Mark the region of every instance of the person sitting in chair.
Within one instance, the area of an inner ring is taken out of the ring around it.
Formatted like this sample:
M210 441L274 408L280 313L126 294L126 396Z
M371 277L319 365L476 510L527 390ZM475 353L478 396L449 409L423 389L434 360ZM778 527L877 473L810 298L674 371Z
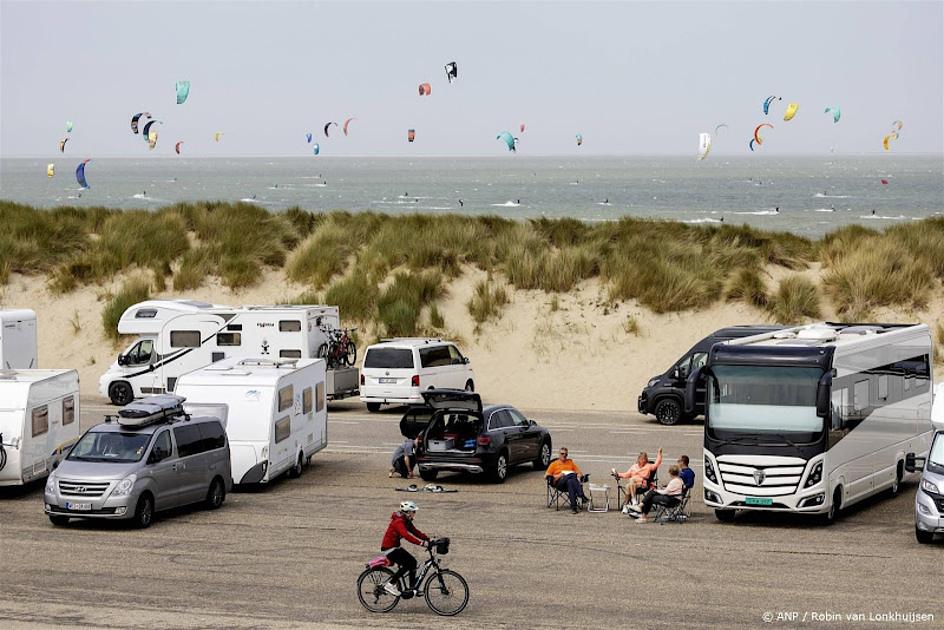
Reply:
M560 492L567 491L572 512L576 514L579 510L577 502L578 498L586 504L589 500L584 493L581 481L582 474L576 463L568 457L568 448L561 448L559 458L551 463L546 472L546 477Z
M637 520L637 522L644 523L648 522L648 515L654 504L658 504L668 507L672 507L678 504L685 489L685 485L682 479L679 475L681 469L676 464L669 467L669 473L671 478L668 484L662 489L652 489L645 494L641 507L635 505L630 507L631 510L639 512L642 514Z
M663 457L663 452L661 447L654 463L650 463L648 455L645 451L639 453L635 462L626 472L618 473L615 468L611 471L614 477L618 479L628 479L627 492L628 502L638 505L637 494L641 494L650 488L652 478L657 470L661 465ZM623 512L627 512L626 507Z
M689 457L686 455L682 455L678 458L677 463L680 470L679 475L683 482L686 489L690 489L694 486L695 480L695 473L689 466Z

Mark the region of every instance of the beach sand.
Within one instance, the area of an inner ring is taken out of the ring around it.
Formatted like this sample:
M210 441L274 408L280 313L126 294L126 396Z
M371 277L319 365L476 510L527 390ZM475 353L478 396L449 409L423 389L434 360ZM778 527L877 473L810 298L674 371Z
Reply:
M695 342L718 328L738 324L769 322L766 313L741 303L718 303L707 309L658 315L632 301L616 304L607 302L605 287L595 280L585 282L569 293L556 296L535 290L524 291L508 288L509 301L498 319L476 327L466 307L476 284L486 273L469 266L458 279L449 284L447 294L439 304L447 332L471 359L477 387L487 401L511 403L526 409L635 411L637 395L650 377L665 370ZM118 290L122 276L103 286L89 286L64 295L55 295L46 288L45 277L13 275L0 294L0 308L33 308L39 319L39 360L42 367L73 368L79 370L83 395L98 396L98 379L122 349L104 335L101 315L109 292ZM232 292L213 278L204 287L178 295L170 290L154 294L156 298L189 298L230 305L281 303L301 293L305 287L287 282L282 271L269 271L255 288ZM927 308L919 311L883 309L876 312L872 320L887 322L921 322L932 326L944 318L944 297L939 292ZM768 268L768 283L771 288L790 271ZM360 357L367 341L377 337L373 330L360 331ZM821 278L818 265L803 273L816 282ZM635 334L626 330L630 316L636 319L639 331ZM824 299L823 320L836 318Z

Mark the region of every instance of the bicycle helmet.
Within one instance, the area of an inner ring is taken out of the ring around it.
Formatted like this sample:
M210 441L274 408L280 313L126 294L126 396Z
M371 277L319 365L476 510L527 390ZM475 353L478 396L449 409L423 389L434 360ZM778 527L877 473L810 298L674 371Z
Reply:
M416 512L418 508L415 502L411 501L404 501L400 503L400 512Z

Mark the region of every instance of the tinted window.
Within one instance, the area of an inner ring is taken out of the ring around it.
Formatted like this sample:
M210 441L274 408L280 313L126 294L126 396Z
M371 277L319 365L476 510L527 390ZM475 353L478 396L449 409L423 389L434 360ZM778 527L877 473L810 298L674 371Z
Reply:
M278 411L283 411L290 408L292 406L294 394L293 393L293 385L289 385L280 389L278 395L279 396Z
M199 331L172 331L170 334L170 344L172 348L200 347L200 335Z
M295 349L282 349L279 354L280 358L301 358L302 355L301 350Z
M162 431L158 436L155 441L151 451L151 458L149 461L152 463L156 463L170 456L172 451L172 447L170 435L170 431Z
M409 349L381 348L372 348L368 350L364 363L364 368L414 369L413 352Z
M495 430L512 426L512 421L510 416L503 410L494 412L491 417L488 426L489 430Z
M75 419L75 399L71 396L62 400L62 422L63 426L71 424Z
M202 452L202 435L197 425L188 425L173 428L174 436L177 443L178 456L182 458Z
M455 346L450 345L448 348L453 365L454 364L463 364L464 362L463 357L459 351Z
M227 333L222 332L217 334L217 346L241 346L241 333L235 333L231 332Z
M201 451L207 451L225 447L225 434L221 425L217 422L205 422L198 425L202 440L203 445Z
M35 408L32 413L32 436L35 437L44 434L48 431L48 406L45 405L40 407Z
M313 406L312 393L312 389L310 387L303 389L302 400L302 413L306 414L311 412Z
M296 320L283 320L279 322L279 332L297 332L301 331L301 322Z
M316 407L316 411L319 412L323 410L325 405L325 382L321 382L316 385L315 399Z
M518 411L510 408L507 412L516 426L528 426L528 420Z
M152 319L156 317L157 311L156 309L138 309L135 314L135 318Z
M421 363L423 367L428 368L445 366L453 363L447 346L439 346L441 347L425 348L420 350Z
M291 434L291 422L289 417L285 417L276 422L275 427L275 442L278 443L288 438Z

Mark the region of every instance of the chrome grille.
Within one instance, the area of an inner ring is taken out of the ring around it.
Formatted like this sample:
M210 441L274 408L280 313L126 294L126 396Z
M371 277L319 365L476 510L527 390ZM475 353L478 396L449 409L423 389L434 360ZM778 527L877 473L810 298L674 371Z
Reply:
M109 482L87 482L59 480L59 487L60 494L67 496L98 497L102 496L107 490L109 486Z
M805 465L796 464L763 466L727 463L719 461L719 466L722 484L726 490L740 494L758 497L773 497L790 495L795 493L802 477Z

